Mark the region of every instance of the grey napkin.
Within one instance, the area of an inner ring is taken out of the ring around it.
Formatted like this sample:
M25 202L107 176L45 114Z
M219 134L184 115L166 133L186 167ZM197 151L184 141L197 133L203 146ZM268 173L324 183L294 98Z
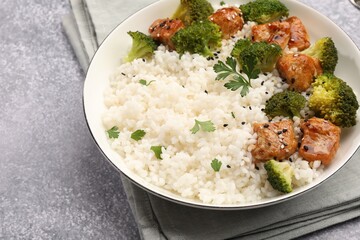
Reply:
M358 163L360 156L359 150L346 165L326 182L314 190L286 202L263 208L248 210L231 211L207 210L189 207L173 203L148 193L135 185L125 177L121 177L132 210L138 225L140 236L144 239L249 239L290 239L360 216L360 180L359 175L360 167ZM82 67L86 71L91 58L106 35L124 19L137 10L155 1L151 0L134 1L130 0L70 0L72 8L72 14L64 17L63 22L64 28Z

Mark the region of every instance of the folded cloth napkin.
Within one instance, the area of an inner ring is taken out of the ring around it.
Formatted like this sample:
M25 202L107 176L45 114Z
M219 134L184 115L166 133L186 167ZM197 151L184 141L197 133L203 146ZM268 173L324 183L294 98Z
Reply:
M138 225L141 239L249 239L288 239L298 237L317 230L360 216L360 179L357 175L360 171L360 164L356 163L360 160L359 150L346 165L326 182L317 188L294 199L275 205L256 209L232 211L208 210L180 205L163 199L148 193L134 184L125 177L121 178L132 210ZM155 1L151 0L134 1L128 0L70 0L72 8L72 14L64 17L63 24L66 33L82 67L86 71L91 59L99 45L110 31L133 12Z

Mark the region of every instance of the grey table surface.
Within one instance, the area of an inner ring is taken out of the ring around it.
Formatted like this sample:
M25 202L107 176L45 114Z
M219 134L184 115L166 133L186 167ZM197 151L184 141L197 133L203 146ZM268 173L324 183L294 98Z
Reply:
M82 109L82 88L85 75L78 63L61 25L61 18L71 10L67 0L0 0L0 79L1 83L0 106L0 239L138 239L139 235L121 183L119 174L104 158L96 147L87 128ZM331 0L323 1L301 0L326 15L347 32L358 46L360 46L360 31L357 31L360 20L360 11L354 7L346 0ZM301 239L360 239L360 219L358 218L305 236Z

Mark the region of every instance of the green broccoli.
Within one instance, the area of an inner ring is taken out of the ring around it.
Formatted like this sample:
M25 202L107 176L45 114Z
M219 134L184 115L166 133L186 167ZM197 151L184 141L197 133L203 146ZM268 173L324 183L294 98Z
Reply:
M187 26L193 23L194 22L206 20L214 11L214 10L211 4L206 0L180 0L180 4L175 12L172 17L174 19L178 19L182 20L185 25Z
M330 73L326 73L328 74L323 74L317 77L312 85L312 92L309 98L309 108L315 112L315 116L328 120L334 124L340 127L350 127L356 125L356 113L359 106L357 99L351 87L346 84L346 82Z
M204 56L213 56L212 50L221 47L221 32L219 26L215 24L208 20L196 22L185 28L181 29L177 32L174 35L171 39L175 47L175 49L178 53L182 54L186 52L190 52L191 54L196 53L200 54Z
M279 191L283 193L288 193L292 192L292 178L294 174L293 168L291 167L289 163L285 162L280 162L273 160L268 160L264 165L265 168L267 172L269 182L274 189Z
M266 23L278 20L283 17L287 17L289 14L289 9L282 3L278 0L256 0L239 6L243 14L243 17L245 21L252 21L256 22L260 24Z
M330 37L323 37L315 42L314 44L307 49L303 50L302 53L317 59L319 60L324 73L331 73L333 74L338 61L338 55L336 47L333 41Z
M247 38L243 39L239 39L235 44L231 53L231 56L235 57L237 60L239 57L241 52L245 49L251 46L252 44L251 40Z
M289 91L285 91L275 94L267 101L264 112L269 116L271 117L280 116L291 117L291 118L295 116L300 117L300 111L304 108L306 103L306 99L304 96L297 92Z
M141 32L138 31L134 32L130 31L127 33L131 36L132 40L132 46L128 54L124 59L125 62L130 62L138 58L145 58L151 56L158 46L156 42L149 36Z
M254 66L264 72L269 72L273 70L277 61L282 53L282 48L277 44L271 44L264 42L257 42L251 43L251 41L247 39L241 39L236 42L231 53L231 55L237 59L242 69L247 68L244 63L247 63L249 58L256 58L256 66Z

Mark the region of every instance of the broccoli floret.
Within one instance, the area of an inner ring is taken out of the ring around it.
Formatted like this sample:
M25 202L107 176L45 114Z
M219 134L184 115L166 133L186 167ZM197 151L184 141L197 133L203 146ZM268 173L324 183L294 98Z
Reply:
M138 58L145 58L151 56L158 46L156 42L149 36L141 32L138 31L134 32L130 31L127 33L131 36L132 40L132 46L128 54L124 59L125 62L130 62Z
M245 21L252 21L256 22L260 24L266 23L278 20L283 17L287 17L289 14L289 9L282 3L278 0L256 0L239 6L243 14L243 17Z
M252 61L248 61L249 58L254 58L255 55L256 62L256 66L254 66L264 72L269 72L273 70L277 61L282 53L282 48L277 44L271 44L264 42L257 42L251 43L251 41L247 39L241 39L236 42L231 53L231 55L237 59L242 69L246 68L245 64Z
M178 19L182 20L185 25L187 26L193 23L193 22L206 20L214 11L214 10L211 4L206 0L180 0L180 4L175 12L172 17L174 19Z
M189 26L185 28L181 29L177 32L175 34L171 39L174 45L175 45L175 49L178 53L182 54L186 52L190 52L191 54L196 53L200 54L204 56L213 56L213 52L211 50L215 49L221 46L221 32L219 26L215 24L208 20L204 20L206 21L195 22Z
M304 96L297 92L289 91L285 91L275 94L267 101L264 112L269 116L271 117L280 116L291 117L291 118L295 116L300 117L300 111L304 108L306 103L306 99Z
M247 38L243 39L241 39L236 42L231 53L231 56L235 57L237 60L239 57L241 52L245 49L251 46L252 44L251 40L250 40Z
M312 85L312 93L309 98L309 105L310 109L314 111L315 116L328 120L334 124L340 127L350 127L356 125L356 113L359 106L357 99L351 87L346 84L346 82L330 73L326 73L328 74L323 74L317 77Z
M305 49L302 53L318 59L322 68L324 73L334 73L338 60L338 55L336 47L333 41L330 37L323 37L315 42L314 44L307 49Z
M267 172L269 182L274 189L279 191L283 193L288 193L292 192L292 178L294 174L293 168L291 167L289 163L285 162L280 162L273 160L268 160L264 165L265 168Z

